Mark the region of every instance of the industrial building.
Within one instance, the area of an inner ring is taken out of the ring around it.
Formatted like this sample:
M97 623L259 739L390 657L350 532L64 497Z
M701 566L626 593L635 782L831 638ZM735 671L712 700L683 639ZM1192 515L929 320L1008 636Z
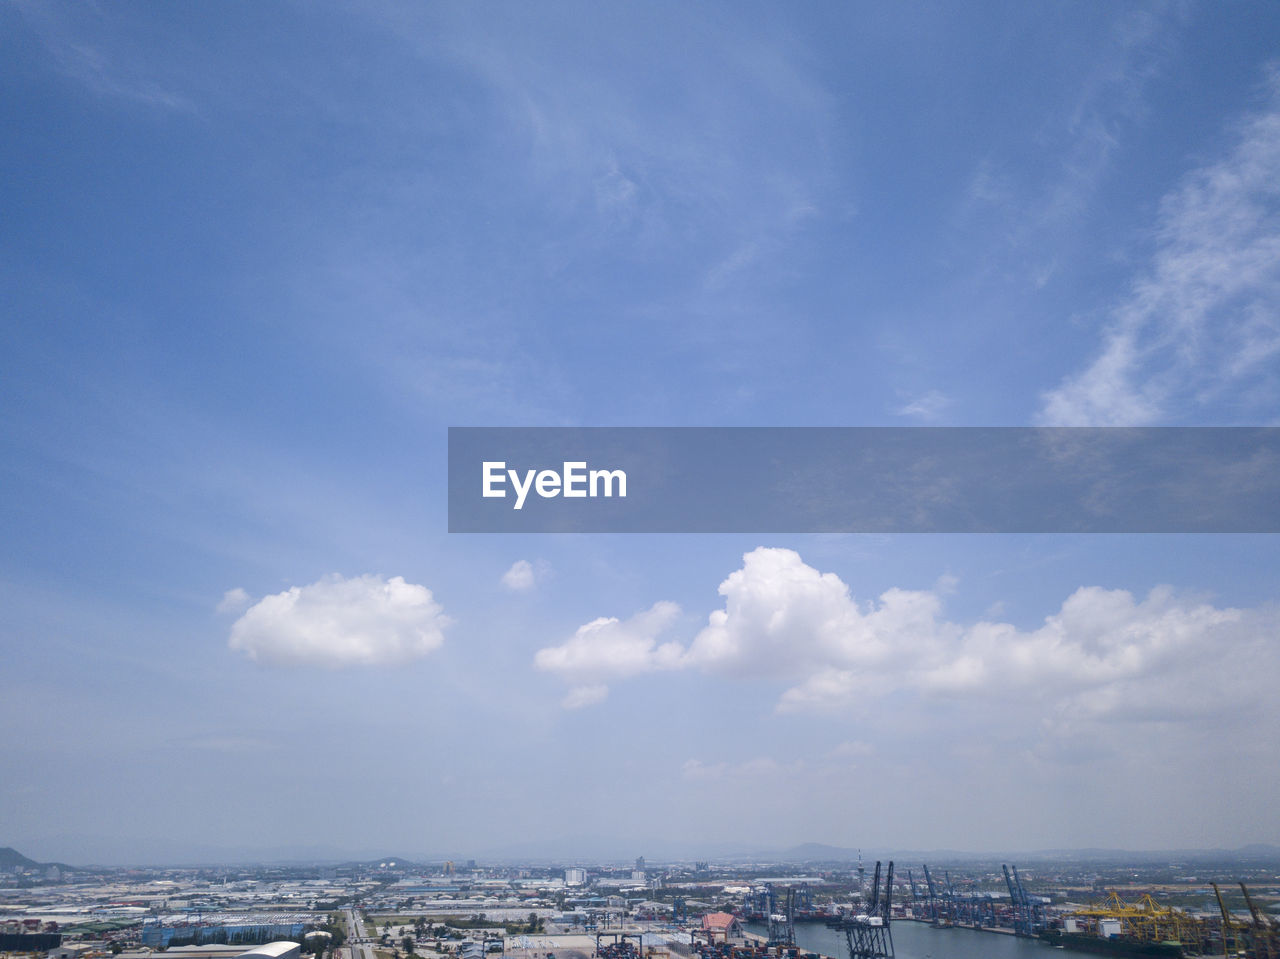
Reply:
M301 947L299 943L291 941L276 941L257 946L240 954L240 959L299 959Z

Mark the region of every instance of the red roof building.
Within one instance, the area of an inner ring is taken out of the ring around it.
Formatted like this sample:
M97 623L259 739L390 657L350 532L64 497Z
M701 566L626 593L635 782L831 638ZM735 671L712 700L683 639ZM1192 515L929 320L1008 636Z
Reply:
M709 941L713 941L717 936L726 941L730 938L741 938L742 932L739 920L731 914L723 912L705 914L702 919L702 929L707 935Z

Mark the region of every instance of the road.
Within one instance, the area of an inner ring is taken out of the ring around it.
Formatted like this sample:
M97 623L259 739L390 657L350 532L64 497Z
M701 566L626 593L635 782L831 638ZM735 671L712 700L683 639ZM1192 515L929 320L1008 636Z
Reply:
M346 959L375 959L372 947L368 944L366 932L363 921L357 909L349 907L346 911L349 935L346 947L347 953Z

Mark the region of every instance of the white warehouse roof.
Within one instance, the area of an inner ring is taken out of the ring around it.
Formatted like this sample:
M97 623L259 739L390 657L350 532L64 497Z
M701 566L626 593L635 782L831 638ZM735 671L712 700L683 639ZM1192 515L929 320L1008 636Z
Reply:
M300 944L292 941L277 941L261 945L240 954L240 959L299 959L300 953Z

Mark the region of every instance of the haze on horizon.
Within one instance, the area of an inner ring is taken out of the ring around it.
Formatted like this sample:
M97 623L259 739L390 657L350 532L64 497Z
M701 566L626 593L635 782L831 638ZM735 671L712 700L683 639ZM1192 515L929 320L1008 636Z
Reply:
M1280 842L1273 798L1280 793L1280 546L1274 536L450 536L445 530L445 429L451 425L1277 425L1280 417L1280 7L1264 4L823 4L267 5L43 4L23 0L0 7L2 290L0 334L0 818L3 842L35 858L80 862L142 850L326 849L404 855L492 850L592 836L630 847L783 849L809 841L876 849L1198 849Z

